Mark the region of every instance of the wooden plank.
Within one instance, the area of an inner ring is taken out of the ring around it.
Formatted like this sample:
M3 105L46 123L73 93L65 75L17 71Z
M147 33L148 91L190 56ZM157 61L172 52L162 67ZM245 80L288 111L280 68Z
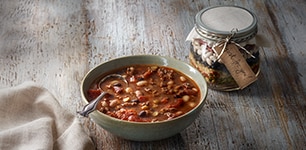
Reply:
M1 20L0 25L1 29L0 44L0 50L1 74L0 79L1 87L8 86L13 86L28 80L35 81L50 90L65 108L74 113L77 105L75 99L80 99L79 88L80 82L87 70L87 66L88 58L86 52L86 45L84 45L84 35L85 26L81 23L85 20L79 14L81 11L81 1L65 2L54 1L50 2L34 1L8 1L1 4Z
M206 7L222 4L227 5L239 5L251 10L257 15L258 19L259 34L264 36L269 46L261 48L261 75L256 82L242 91L224 92L209 90L206 103L200 115L192 125L178 135L164 140L151 142L136 142L124 140L114 136L95 124L89 118L80 118L81 123L96 144L98 149L263 149L302 149L306 146L305 142L306 136L305 128L306 114L306 107L305 53L304 49L306 41L305 31L306 23L306 5L302 0L298 0L288 3L284 0L258 1L239 0L225 1L210 1L206 0L196 1L173 0L165 1L100 1L96 0L86 1L74 0L61 1L57 0L48 2L42 1L23 1L13 0L0 3L0 38L0 87L14 86L28 80L35 81L48 89L59 101L62 106L72 113L81 108L83 104L80 97L79 85L86 72L98 64L114 58L128 55L149 54L170 56L188 63L189 43L185 42L185 38L194 25L194 16L200 10Z

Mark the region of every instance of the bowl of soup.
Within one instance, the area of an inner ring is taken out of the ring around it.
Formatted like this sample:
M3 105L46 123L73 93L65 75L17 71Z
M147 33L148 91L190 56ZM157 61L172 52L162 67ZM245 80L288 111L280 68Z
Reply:
M153 141L167 138L179 133L193 123L200 113L203 107L207 94L207 85L205 79L197 69L182 61L169 57L153 55L132 55L113 59L98 65L89 71L82 80L81 87L81 93L83 101L87 104L101 94L101 92L108 92L97 104L97 109L88 115L93 121L104 129L113 134L122 138L135 141Z

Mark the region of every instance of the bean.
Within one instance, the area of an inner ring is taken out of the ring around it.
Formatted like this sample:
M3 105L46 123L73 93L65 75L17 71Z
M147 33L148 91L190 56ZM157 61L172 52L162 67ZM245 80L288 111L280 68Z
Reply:
M116 108L114 109L118 110L123 107L120 105L118 105L114 107Z
M156 99L154 100L153 101L154 104L157 104L161 101Z
M200 46L194 46L194 49L193 47L194 52L198 53L198 51L201 51Z
M135 84L138 86L143 86L147 85L148 82L145 80L141 80L143 81L139 81Z
M152 117L153 116L155 117L159 115L159 112L156 111L152 113Z
M145 110L141 111L140 111L138 115L141 117L145 117L147 115L147 111L143 111Z
M208 58L213 55L213 53L208 51L208 52L205 53L203 57L206 58Z
M206 58L206 61L208 65L212 65L212 60L208 58Z
M127 87L125 90L126 93L132 93L133 91L133 89L131 87Z
M134 75L129 78L129 82L134 83L137 81L135 76Z
M131 74L130 75L134 73L135 68L134 67L131 67L127 68L127 74Z
M200 44L198 40L193 39L192 42L194 47L195 46L200 46Z
M145 105L141 107L142 110L146 110L150 108L146 105Z
M107 108L109 107L102 107L99 109L98 110L102 112L107 112L108 111Z
M187 80L184 76L180 76L180 81L185 82Z
M211 59L214 63L217 59L217 57L215 55L212 55L208 58Z
M158 66L151 66L151 70L154 71L156 71L158 68Z
M139 103L140 101L137 99L132 99L134 100L130 100L135 103Z
M202 45L201 47L197 49L197 54L200 55L202 54L202 47L201 49Z
M201 59L205 61L206 60L205 55L201 55Z
M102 101L101 104L103 107L108 107L108 103L106 101Z
M137 90L135 91L136 97L139 97L143 95L141 91L139 90Z
M153 103L152 108L157 108L158 106L158 104L154 104Z
M207 47L207 44L203 44L202 46L201 44L201 49L202 53L206 51Z
M126 119L129 121L137 121L138 120L136 116L135 115L131 115Z
M183 114L183 112L182 111L178 111L174 114L177 116L179 116Z
M119 103L119 102L116 98L115 100L111 100L109 105L110 107L114 107L118 105Z
M198 92L198 89L196 88L192 88L193 91Z
M167 82L167 85L173 85L175 83L173 82L175 81L171 80Z
M127 97L123 98L123 101L126 102L130 101L130 97Z
M188 102L190 98L190 96L188 95L184 95L182 98L184 102Z
M193 108L194 107L196 106L196 103L194 102L189 102L188 105Z
M194 52L198 52L196 51L200 50L201 46L200 48L201 45L199 43L193 42L193 48Z

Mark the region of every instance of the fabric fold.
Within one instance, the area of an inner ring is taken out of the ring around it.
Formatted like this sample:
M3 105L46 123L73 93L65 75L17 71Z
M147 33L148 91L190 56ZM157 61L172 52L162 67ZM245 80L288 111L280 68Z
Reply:
M42 149L46 150L59 149L59 150L72 149L76 150L80 149L94 149L94 145L93 143L87 134L83 129L78 119L74 115L62 108L58 102L48 90L32 82L26 82L22 84L14 87L0 89L0 149L4 150L8 149L12 150L17 149Z

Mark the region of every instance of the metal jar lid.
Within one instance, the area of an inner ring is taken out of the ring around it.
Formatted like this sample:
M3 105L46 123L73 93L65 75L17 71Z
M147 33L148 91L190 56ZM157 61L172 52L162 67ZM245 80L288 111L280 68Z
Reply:
M226 38L231 35L235 32L231 40L238 43L246 41L252 38L256 35L257 31L257 21L256 17L253 13L246 9L241 7L235 6L213 6L215 7L210 7L203 9L195 15L196 32L200 35L209 40L215 41L219 41Z

